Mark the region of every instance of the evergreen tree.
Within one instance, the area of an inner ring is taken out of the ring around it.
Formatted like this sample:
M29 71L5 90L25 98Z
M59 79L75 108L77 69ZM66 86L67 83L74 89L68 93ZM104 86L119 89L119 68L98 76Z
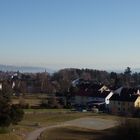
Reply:
M10 87L12 87L9 85L11 84L7 82L3 82L2 85L2 87L0 91L0 127L8 127L11 123L16 124L20 121L22 120L23 116L24 115L23 110L22 111L19 107L15 107L11 105L10 101L11 97L10 99L12 92L10 91L12 91Z

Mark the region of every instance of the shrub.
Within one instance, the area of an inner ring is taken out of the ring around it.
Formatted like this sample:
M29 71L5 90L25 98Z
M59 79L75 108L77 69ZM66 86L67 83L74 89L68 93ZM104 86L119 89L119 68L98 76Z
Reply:
M22 109L17 106L13 105L12 104L11 109L10 115L12 124L18 124L18 122L19 122L23 119L23 115L24 115L23 109Z
M6 127L0 127L0 134L8 133L9 131L10 130Z
M0 127L8 127L11 123L11 119L9 114L1 114L0 117Z

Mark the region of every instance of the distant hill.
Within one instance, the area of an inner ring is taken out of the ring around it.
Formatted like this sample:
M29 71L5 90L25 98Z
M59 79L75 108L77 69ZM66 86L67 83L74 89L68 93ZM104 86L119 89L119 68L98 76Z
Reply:
M1 65L0 63L0 71L14 71L25 72L26 74L26 72L30 73L43 72L45 71L49 73L53 73L54 71L54 70L43 67L39 67L25 66L20 66L6 65Z

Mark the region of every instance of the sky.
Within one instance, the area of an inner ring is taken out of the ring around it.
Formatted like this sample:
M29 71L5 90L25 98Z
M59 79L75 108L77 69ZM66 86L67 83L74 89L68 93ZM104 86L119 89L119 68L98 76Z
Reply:
M68 68L72 67L77 68L107 69L123 69L129 66L133 68L140 68L140 7L140 0L0 0L0 64L23 66L34 66L45 67L55 69Z

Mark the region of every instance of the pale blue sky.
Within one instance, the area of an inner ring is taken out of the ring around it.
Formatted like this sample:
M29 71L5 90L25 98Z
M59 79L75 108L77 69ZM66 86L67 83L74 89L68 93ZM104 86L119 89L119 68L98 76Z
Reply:
M57 69L67 67L107 69L123 69L127 66L134 68L140 67L140 4L140 0L0 0L0 64L20 65L29 66L39 66Z

